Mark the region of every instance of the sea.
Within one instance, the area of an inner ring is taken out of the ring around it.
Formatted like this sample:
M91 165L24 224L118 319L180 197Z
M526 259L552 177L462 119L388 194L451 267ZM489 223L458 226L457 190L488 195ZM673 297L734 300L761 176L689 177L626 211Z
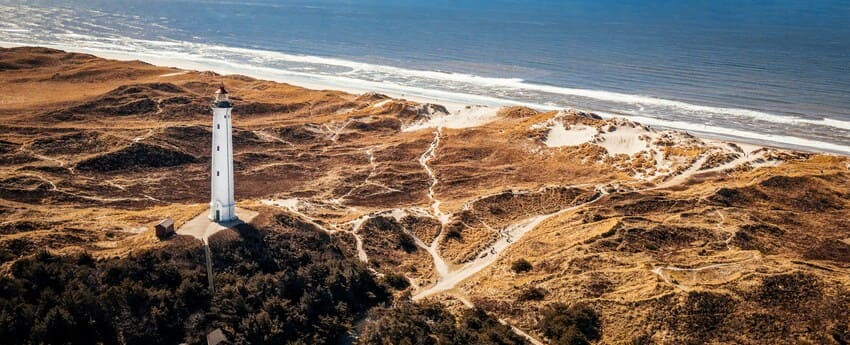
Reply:
M850 1L722 0L622 0L431 0L320 0L316 1L228 0L36 0L18 1L0 0L0 46L39 45L121 59L136 59L162 65L238 74L308 86L361 92L376 91L399 97L422 98L464 104L531 106L542 110L572 108L628 118L657 127L681 129L696 134L760 144L850 155Z

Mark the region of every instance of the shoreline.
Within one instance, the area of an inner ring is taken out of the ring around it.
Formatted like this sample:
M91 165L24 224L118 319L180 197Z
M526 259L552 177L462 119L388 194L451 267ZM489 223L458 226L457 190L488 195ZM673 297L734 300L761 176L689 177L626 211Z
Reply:
M355 79L342 76L318 76L305 73L260 66L251 66L184 54L173 54L167 57L146 52L127 52L75 47L59 44L47 44L31 45L4 41L0 41L1 48L37 46L93 55L100 57L122 61L136 60L158 66L174 68L184 71L210 71L223 75L242 75L262 80L267 80L315 90L335 90L357 95L369 92L375 92L397 99L402 99L422 103L433 103L445 106L452 115L467 107L485 106L496 109L507 106L522 106L544 111L573 109L597 114L604 118L622 118L663 130L667 129L689 133L701 138L748 144L804 152L850 156L850 147L837 144L790 136L755 132L695 123L624 114L577 107L564 107L516 101L481 95L466 94L387 83Z

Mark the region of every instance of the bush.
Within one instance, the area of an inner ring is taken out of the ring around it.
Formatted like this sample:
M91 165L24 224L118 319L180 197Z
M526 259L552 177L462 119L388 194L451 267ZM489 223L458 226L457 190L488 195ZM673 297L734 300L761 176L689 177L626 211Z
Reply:
M445 236L447 239L460 240L464 237L463 236L460 229L456 227L451 227L446 230L446 234Z
M543 310L539 324L539 328L544 335L556 344L563 345L577 345L586 344L601 337L601 325L597 313L590 307L584 304L578 304L571 306L561 303L554 303L549 305Z
M518 259L512 263L511 268L515 273L522 273L530 271L533 267L531 263L525 259Z
M437 303L417 303L405 302L392 308L383 308L373 311L370 315L370 320L366 322L358 342L360 344L420 344L424 345L439 344L443 345L488 344L496 344L511 345L528 344L524 338L514 333L509 326L501 324L498 320L479 308L464 311L458 319Z
M716 334L721 327L728 316L733 313L737 302L728 294L708 291L690 291L683 303L671 307L670 309L676 317L674 318L676 327L683 334L687 334L691 337L698 339L704 338L706 341Z
M414 237L409 234L405 233L401 233L399 239L399 247L407 253L411 253L416 251L418 249Z
M844 324L836 324L832 329L830 333L833 339L839 344L850 344L850 325Z
M389 273L384 276L383 282L389 286L397 290L403 290L409 287L410 283L408 279L403 275L394 273Z
M517 299L519 301L539 301L545 298L547 292L545 289L537 287L531 287L526 289L521 292Z

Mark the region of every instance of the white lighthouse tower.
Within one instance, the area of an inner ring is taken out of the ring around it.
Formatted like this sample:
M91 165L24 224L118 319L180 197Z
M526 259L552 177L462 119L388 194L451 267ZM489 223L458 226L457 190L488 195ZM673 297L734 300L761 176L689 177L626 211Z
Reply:
M209 218L216 222L229 222L237 219L235 211L233 165L231 116L232 104L229 99L227 90L221 85L215 95L215 99L212 105L213 118L212 137L211 183L211 197Z

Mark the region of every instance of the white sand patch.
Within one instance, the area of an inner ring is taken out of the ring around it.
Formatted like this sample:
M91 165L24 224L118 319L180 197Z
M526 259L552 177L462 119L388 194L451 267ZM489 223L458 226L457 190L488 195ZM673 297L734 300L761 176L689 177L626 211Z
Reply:
M299 199L295 198L288 199L266 199L260 200L260 203L267 205L287 208L293 210L297 210L298 204L300 203Z
M680 183L695 175L711 172L723 171L747 164L752 168L774 166L780 162L767 159L764 147L758 145L728 142L719 140L701 139L680 131L672 130L659 130L621 118L614 118L605 120L600 130L583 124L566 125L558 119L566 114L562 113L546 121L530 125L530 130L549 130L543 143L548 147L574 146L588 143L600 146L606 150L608 156L600 158L603 162L612 157L620 155L629 156L625 159L619 159L614 162L614 167L627 173L632 177L640 180L661 182L660 187L668 186ZM700 170L711 154L727 154L734 155L734 159L713 168ZM708 150L695 163L692 157L671 152L670 147L704 149ZM640 164L636 168L632 163L636 160L640 160Z
M180 71L176 72L170 73L160 75L160 77L169 77L181 75L189 73L189 71Z
M380 108L393 101L393 99L385 99L369 106L372 108Z
M721 140L713 139L702 139L702 141L709 145L722 148L725 151L734 152L739 151L734 148L735 145L739 148L741 153L745 156L751 155L755 152L766 148L763 146L752 144L737 142L730 142Z
M383 213L383 214L393 218L394 219L398 222L401 223L403 219L409 215L409 213L405 210L398 208L394 208L392 209Z
M603 147L611 155L625 154L630 156L650 148L650 144L655 136L654 134L640 127L618 126L615 131L603 133L600 138L598 145Z
M402 130L406 132L410 132L428 128L437 128L441 127L458 129L463 128L476 127L493 121L497 118L498 108L486 106L467 106L447 114L436 114L424 121L412 125Z
M139 234L147 230L149 228L145 227L130 227L129 229L125 229L122 231L129 233L135 234Z
M556 121L550 129L547 135L545 143L548 147L575 146L583 144L589 141L599 133L596 128L584 125L573 125L568 129L566 129L562 122Z

